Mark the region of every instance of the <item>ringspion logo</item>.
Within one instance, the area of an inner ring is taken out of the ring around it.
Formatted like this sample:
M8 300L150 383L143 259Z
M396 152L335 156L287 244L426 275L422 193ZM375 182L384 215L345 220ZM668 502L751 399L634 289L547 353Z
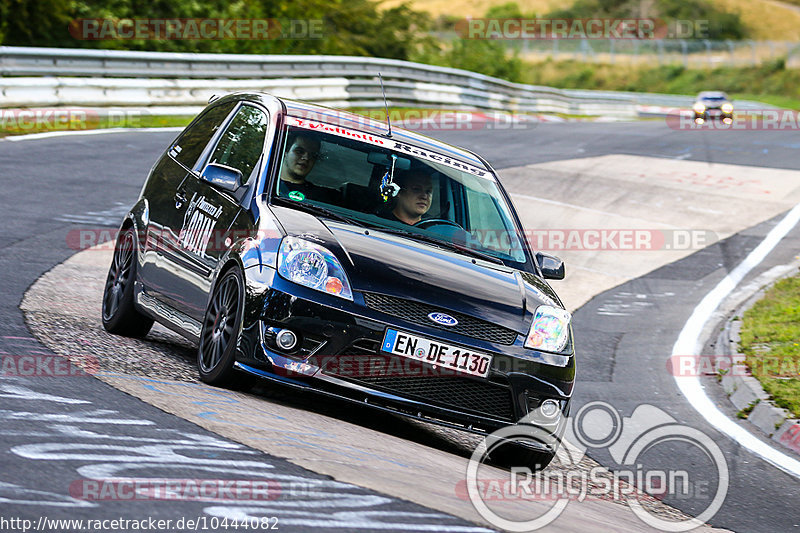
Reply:
M563 419L565 429L563 439L533 423L542 416L538 409L522 419L519 424L505 427L488 435L475 450L469 461L465 480L456 484L456 496L470 501L479 514L492 525L506 531L533 531L552 524L572 501L599 499L625 502L642 522L655 529L672 532L688 531L699 527L716 515L725 500L729 485L729 472L726 458L715 441L703 432L679 422L658 407L647 404L637 405L630 417L623 417L615 407L605 402L595 401L585 405L575 414ZM539 449L555 449L554 468L536 472L525 466L512 466L503 478L496 468L483 468L499 448L508 445ZM648 506L648 501L680 499L690 505L697 517L670 519L660 515ZM606 449L615 468L591 467L579 464L587 451ZM534 501L544 504L524 508L525 515L509 517L505 505L510 501ZM676 446L680 448L681 464L675 464L668 452ZM687 460L696 468L684 468Z

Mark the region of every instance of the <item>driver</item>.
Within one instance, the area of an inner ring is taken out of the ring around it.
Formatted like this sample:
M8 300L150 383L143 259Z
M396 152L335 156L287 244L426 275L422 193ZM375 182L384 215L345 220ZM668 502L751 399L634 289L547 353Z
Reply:
M385 218L410 225L419 224L423 215L427 213L431 206L433 190L432 177L420 170L401 173L395 176L393 181L401 187L396 197L396 205Z
M313 184L306 179L321 156L320 152L321 144L319 139L301 132L291 132L288 138L283 163L280 170L279 195L286 196L292 192L301 193L303 198L330 203L339 203L335 190Z

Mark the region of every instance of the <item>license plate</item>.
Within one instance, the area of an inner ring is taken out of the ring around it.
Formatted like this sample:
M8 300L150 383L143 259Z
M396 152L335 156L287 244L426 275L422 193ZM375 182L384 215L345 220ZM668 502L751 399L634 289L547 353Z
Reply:
M435 341L407 333L391 329L387 329L382 345L381 350L388 353L463 373L481 377L488 377L492 359L490 355Z

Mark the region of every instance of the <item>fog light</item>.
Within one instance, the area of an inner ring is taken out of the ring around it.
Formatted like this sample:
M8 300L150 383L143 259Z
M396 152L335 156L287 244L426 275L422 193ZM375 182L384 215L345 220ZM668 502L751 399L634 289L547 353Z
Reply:
M559 404L556 400L548 399L543 401L540 407L540 412L544 417L549 418L553 418L559 414L560 410Z
M281 329L277 334L275 338L276 344L282 349L287 351L293 349L297 344L298 339L295 333L290 330L286 329Z

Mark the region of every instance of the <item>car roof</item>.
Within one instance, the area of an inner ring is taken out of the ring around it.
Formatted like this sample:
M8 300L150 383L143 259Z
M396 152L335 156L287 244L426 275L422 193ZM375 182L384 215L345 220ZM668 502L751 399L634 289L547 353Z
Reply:
M727 93L720 91L704 91L698 94L698 98L728 98Z
M264 103L265 100L276 100L283 103L287 115L324 122L356 130L387 139L413 145L420 148L437 151L481 167L489 168L488 164L479 156L470 151L443 142L424 135L407 130L392 123L392 137L387 137L388 127L387 123L376 120L350 112L295 100L277 97L268 93L260 92L244 92L230 94L225 97Z

